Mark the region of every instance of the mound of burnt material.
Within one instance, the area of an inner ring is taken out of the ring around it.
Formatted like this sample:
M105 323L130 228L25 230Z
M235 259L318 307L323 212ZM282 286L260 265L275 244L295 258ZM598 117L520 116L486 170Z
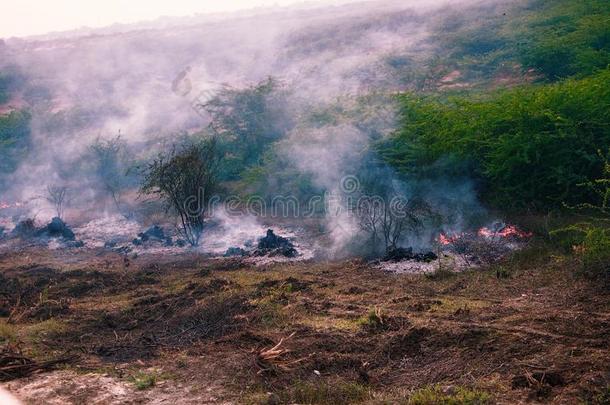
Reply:
M226 252L225 251L224 257L244 257L249 255L247 251L239 247L229 247Z
M58 239L62 241L65 247L81 247L85 244L81 241L77 241L74 233L68 225L64 221L57 217L54 217L49 224L41 228L37 228L33 219L27 219L19 222L11 232L9 236L14 238L27 239L31 239L41 241L45 241L49 239Z
M73 241L75 240L75 234L67 224L62 220L58 217L54 217L48 225L37 232L37 236L45 236L53 238L62 238L66 240Z
M383 261L390 261L397 262L405 260L409 260L428 263L437 259L438 258L436 254L432 252L422 252L414 253L412 248L393 247L389 249L383 259Z
M283 256L291 258L296 257L298 253L293 244L288 239L275 234L272 229L268 229L266 236L260 239L259 240L257 248L254 252L254 256Z
M40 229L36 232L36 236L43 238L61 239L65 247L84 247L84 242L76 240L75 234L69 226L62 220L58 217L54 217L51 221L47 226Z
M145 231L146 232L139 233L137 238L136 238L131 242L135 245L140 246L148 242L155 243L161 243L167 246L173 246L173 241L171 236L166 235L164 229L158 225L154 225Z
M33 219L26 219L17 223L17 224L10 234L11 237L24 238L31 238L36 234L37 230L35 223Z

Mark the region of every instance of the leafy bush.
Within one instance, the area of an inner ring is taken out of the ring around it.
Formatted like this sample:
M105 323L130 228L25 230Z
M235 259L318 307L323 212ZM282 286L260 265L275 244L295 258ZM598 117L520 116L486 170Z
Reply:
M592 192L577 185L599 178L604 166L597 150L610 144L610 85L610 68L591 77L547 85L528 86L493 93L487 97L462 96L444 100L438 97L424 97L407 94L399 97L402 107L400 128L392 139L381 144L379 150L389 163L405 174L425 176L434 168L440 159L449 156L456 172L467 166L481 182L481 190L488 201L504 208L527 208L544 209L561 206L565 202L569 204L588 202L595 198Z
M280 138L285 120L282 110L285 106L278 82L271 78L260 83L243 89L223 88L217 96L200 106L211 118L210 128L217 136L219 150L226 156L220 176L225 180L235 180L239 178L243 170L260 164L269 145Z
M582 203L570 208L586 218L586 222L577 223L551 232L551 236L565 247L569 245L582 260L585 273L610 277L610 149L606 157L599 151L600 156L604 161L604 173L603 177L578 185L593 192L594 197L591 203Z
M17 111L15 110L6 115L0 116L0 175L4 174L11 173L16 169L19 162L26 154L30 145L30 125L31 115L26 111Z
M610 275L610 230L597 227L593 227L587 230L582 245L578 248L583 260L584 270L589 273L599 275Z
M128 165L128 161L126 144L119 135L117 137L106 140L98 138L90 147L95 174L102 186L105 192L111 197L120 212L121 193L127 185L126 173Z
M11 94L17 90L23 87L24 83L24 78L22 74L17 70L15 66L10 66L0 73L0 104L7 103L11 98Z

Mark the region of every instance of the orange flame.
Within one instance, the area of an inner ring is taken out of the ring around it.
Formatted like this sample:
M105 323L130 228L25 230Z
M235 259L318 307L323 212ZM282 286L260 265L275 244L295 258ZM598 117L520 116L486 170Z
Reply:
M463 233L460 233L452 235L447 235L443 233L440 233L438 238L438 242L442 245L449 245L454 243L459 237L463 236Z
M19 202L15 202L17 203L12 204L5 202L0 201L0 209L4 209L17 208L24 206L26 204Z
M498 237L503 238L511 238L509 237L519 238L523 239L532 237L533 235L532 233L520 230L516 226L512 225L506 225L503 229L496 231L492 231L491 229L484 227L478 230L478 235L480 236L490 238Z
M480 237L492 239L493 238L512 238L527 239L534 235L530 232L523 231L512 225L508 225L495 231L487 227L480 228L476 233ZM450 245L455 243L460 237L464 236L464 233L458 233L451 235L440 233L436 241L442 245Z

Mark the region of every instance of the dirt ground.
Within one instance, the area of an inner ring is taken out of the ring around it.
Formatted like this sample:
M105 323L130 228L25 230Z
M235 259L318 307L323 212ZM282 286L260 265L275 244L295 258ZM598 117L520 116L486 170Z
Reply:
M569 259L542 254L531 249L492 269L479 269L458 274L402 275L382 273L362 261L280 263L258 268L236 259L217 259L194 255L168 256L142 255L131 259L103 250L52 250L35 248L0 255L0 344L22 351L23 355L39 361L70 355L77 355L55 369L15 379L0 375L2 386L30 404L272 404L289 403L454 404L503 403L610 403L610 289L598 282L577 276Z

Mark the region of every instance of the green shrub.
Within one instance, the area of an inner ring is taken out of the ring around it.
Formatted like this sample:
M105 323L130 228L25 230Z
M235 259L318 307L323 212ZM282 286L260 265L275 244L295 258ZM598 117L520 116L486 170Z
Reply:
M597 227L592 227L586 231L583 243L580 246L578 250L582 257L585 272L592 274L599 275L610 276L610 230Z
M157 375L153 373L138 372L130 378L136 389L141 390L145 390L152 387L156 385L157 381Z
M28 112L15 110L6 115L0 116L0 175L13 172L17 167L17 165L27 152L30 145L30 122L31 116Z
M484 392L463 387L451 387L448 389L444 390L438 385L423 388L416 391L409 397L408 405L479 405L491 403L491 396Z
M499 207L536 210L562 207L564 203L571 204L594 201L597 197L589 190L578 185L600 178L604 166L603 160L597 151L610 143L610 84L610 68L589 78L567 81L550 85L532 85L493 93L487 97L462 96L444 100L438 97L424 97L407 94L399 97L402 106L400 128L391 139L380 144L378 149L390 164L408 176L435 177L467 172L479 180L480 190L487 201Z

